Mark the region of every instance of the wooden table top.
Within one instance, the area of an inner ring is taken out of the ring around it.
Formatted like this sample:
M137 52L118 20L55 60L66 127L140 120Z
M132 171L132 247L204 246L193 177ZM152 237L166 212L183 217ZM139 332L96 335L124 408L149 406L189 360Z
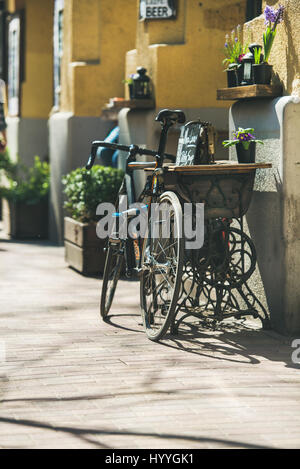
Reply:
M264 169L273 167L271 163L258 163L240 164L233 161L224 160L220 160L215 162L215 164L205 165L200 165L178 166L171 164L164 165L163 169L168 172L174 172L182 174L230 174L245 173L253 171L256 171L256 169ZM152 171L155 169L150 167L148 168L143 168L147 171Z

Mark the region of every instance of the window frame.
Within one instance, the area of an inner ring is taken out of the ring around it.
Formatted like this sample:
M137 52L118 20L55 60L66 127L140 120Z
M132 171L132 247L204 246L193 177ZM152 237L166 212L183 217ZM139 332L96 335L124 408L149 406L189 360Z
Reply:
M7 71L6 75L7 85L8 112L9 116L16 117L21 115L21 85L25 78L25 37L24 33L25 27L25 13L23 9L12 14L8 14L6 18L7 58Z
M53 104L55 108L59 109L60 105L61 89L61 67L63 52L63 40L64 30L63 26L64 18L64 0L55 0L54 8L53 31Z
M261 15L262 11L262 0L247 0L246 9L246 22L250 21L255 18Z
M1 0L0 1L0 78L4 80L5 81L7 81L7 34L6 25L7 17L7 13L5 10L5 2Z

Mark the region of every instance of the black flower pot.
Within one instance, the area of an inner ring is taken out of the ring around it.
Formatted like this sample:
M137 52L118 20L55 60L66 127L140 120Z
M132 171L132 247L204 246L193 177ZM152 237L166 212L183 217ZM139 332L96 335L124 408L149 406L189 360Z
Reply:
M228 88L235 87L237 86L237 74L236 70L232 69L233 70L227 70L227 82Z
M272 65L270 65L266 63L261 63L263 64L253 64L253 73L254 83L257 84L270 84L271 80L272 72Z
M240 65L237 70L237 86L240 86L243 80L243 65Z
M246 150L241 142L237 144L236 143L236 147L238 162L242 164L255 163L255 158L256 142L250 142L249 148Z
M133 84L129 83L128 85L129 91L130 100L134 99L134 95Z
M240 65L236 68L234 68L226 70L227 74L227 83L229 88L233 87L240 86L241 83L243 79L243 67L244 66Z

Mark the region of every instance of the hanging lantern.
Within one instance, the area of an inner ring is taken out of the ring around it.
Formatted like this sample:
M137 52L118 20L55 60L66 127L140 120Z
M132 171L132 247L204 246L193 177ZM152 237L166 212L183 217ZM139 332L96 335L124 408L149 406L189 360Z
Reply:
M146 69L142 67L138 67L140 68L137 68L137 72L133 77L133 98L136 99L149 99L151 94L150 91L150 79L146 74Z

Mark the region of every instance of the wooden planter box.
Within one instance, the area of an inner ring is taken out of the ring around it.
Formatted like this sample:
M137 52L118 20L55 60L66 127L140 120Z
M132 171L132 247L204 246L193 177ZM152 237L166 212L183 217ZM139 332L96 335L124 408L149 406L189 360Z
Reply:
M81 223L69 217L65 217L64 222L65 254L65 260L69 266L85 275L91 275L102 274L104 270L105 258L106 253L104 251L106 240L98 239L96 232L96 224Z
M2 198L2 215L4 232L8 235L16 239L44 239L48 237L48 201L43 201L36 204L27 204L23 202L13 202Z

